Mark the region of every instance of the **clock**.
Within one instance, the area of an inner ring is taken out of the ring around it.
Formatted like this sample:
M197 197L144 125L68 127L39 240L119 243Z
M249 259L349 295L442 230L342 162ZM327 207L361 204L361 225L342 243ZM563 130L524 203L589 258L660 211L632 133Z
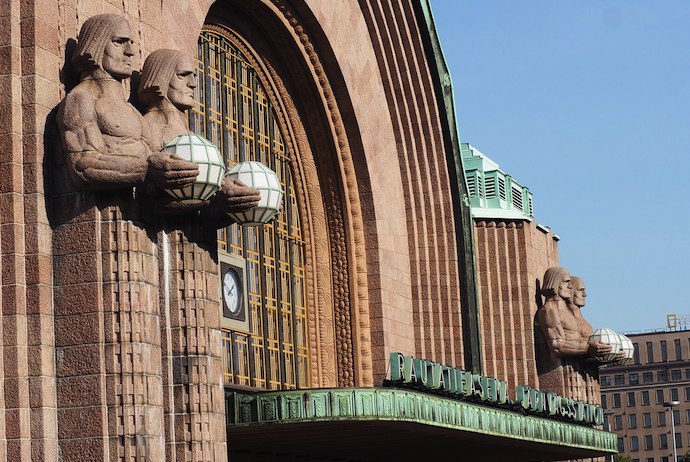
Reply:
M246 261L237 255L219 254L220 297L222 310L221 325L227 329L237 330L248 332L249 328L248 304L245 271Z
M240 277L236 270L229 265L225 270L222 276L222 290L224 307L227 311L226 316L233 318L237 318L238 314L240 314L242 310L242 286Z

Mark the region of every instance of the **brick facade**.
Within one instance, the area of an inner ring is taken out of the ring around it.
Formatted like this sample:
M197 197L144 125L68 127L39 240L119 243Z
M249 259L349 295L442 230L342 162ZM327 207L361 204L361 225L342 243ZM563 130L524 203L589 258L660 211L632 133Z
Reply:
M58 104L76 82L67 60L83 21L96 14L112 13L124 16L133 28L138 49L135 68L156 48L174 48L193 54L204 23L230 27L257 55L257 65L273 83L269 96L284 107L286 129L302 184L297 195L309 205L302 218L307 230L306 292L309 303L311 380L314 387L380 385L386 374L388 353L398 351L455 366L463 367L460 278L450 182L435 83L411 0L395 2L296 0L211 1L167 0L0 0L0 229L2 281L0 303L3 327L0 333L0 461L61 460L68 461L115 460L223 461L226 457L216 244L214 232L202 223L156 217L148 205L133 198L131 189L108 193L77 192L66 174L55 120ZM476 222L477 263L486 374L536 386L533 327L536 281L558 258L553 236L529 222L483 221Z

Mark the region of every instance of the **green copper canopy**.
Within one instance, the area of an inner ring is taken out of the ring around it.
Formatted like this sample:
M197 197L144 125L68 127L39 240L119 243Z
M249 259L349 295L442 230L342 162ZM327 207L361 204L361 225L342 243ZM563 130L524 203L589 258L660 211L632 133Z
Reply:
M227 391L228 444L231 451L251 452L253 446L259 452L308 457L324 457L328 447L349 460L394 460L401 455L408 458L419 452L425 457L437 450L443 455L448 450L462 450L479 458L466 460L492 460L502 453L502 460L558 460L591 457L616 453L616 435L593 428L481 405L408 390L382 388L341 388L272 392L264 392L255 394ZM327 438L328 444L321 450L319 440Z

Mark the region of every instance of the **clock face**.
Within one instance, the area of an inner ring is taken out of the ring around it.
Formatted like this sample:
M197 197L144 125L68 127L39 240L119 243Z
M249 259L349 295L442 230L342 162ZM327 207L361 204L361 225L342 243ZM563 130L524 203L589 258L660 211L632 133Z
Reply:
M230 317L236 317L240 314L242 307L242 291L241 282L238 273L232 267L228 267L222 277L222 290L224 303L226 308L229 312Z

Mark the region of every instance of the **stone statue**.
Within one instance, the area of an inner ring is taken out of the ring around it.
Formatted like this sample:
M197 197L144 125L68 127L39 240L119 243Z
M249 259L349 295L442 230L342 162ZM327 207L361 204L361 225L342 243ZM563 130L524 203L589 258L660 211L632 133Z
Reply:
M79 74L79 83L65 98L58 113L58 120L69 173L76 187L81 190L109 190L125 188L141 184L148 180L161 188L171 188L182 187L192 182L199 172L197 166L178 157L150 151L148 128L141 115L127 100L124 90L123 81L131 77L133 71L131 60L134 52L131 28L125 18L112 14L103 14L88 18L82 27L73 61L74 68Z
M193 98L196 85L194 64L192 58L178 50L162 49L153 52L146 58L142 70L141 81L138 93L140 102L146 106L146 112L144 116L150 127L151 147L158 152L164 145L175 137L189 131L185 112L194 106ZM257 206L261 196L258 191L234 180L224 179L220 189L211 199L209 203L197 205L194 208L202 208L210 205L228 213L242 212ZM175 208L174 200L167 198L167 208Z
M612 351L612 346L595 340L590 340L593 330L591 326L583 317L580 310L585 304L586 292L582 278L572 276L564 267L552 267L545 272L541 293L545 298L544 304L537 312L537 320L541 336L537 341L537 360L540 387L545 390L552 391L565 396L592 403L600 403L600 390L598 380L598 366L602 361L598 358Z
M586 295L581 278L576 278L575 285L566 268L560 267L552 267L547 270L544 276L542 294L545 298L544 306L537 313L540 327L548 345L555 356L560 357L576 357L581 356L595 358L610 352L613 347L598 341L590 341L592 330L591 326L581 315L579 307L583 306Z

